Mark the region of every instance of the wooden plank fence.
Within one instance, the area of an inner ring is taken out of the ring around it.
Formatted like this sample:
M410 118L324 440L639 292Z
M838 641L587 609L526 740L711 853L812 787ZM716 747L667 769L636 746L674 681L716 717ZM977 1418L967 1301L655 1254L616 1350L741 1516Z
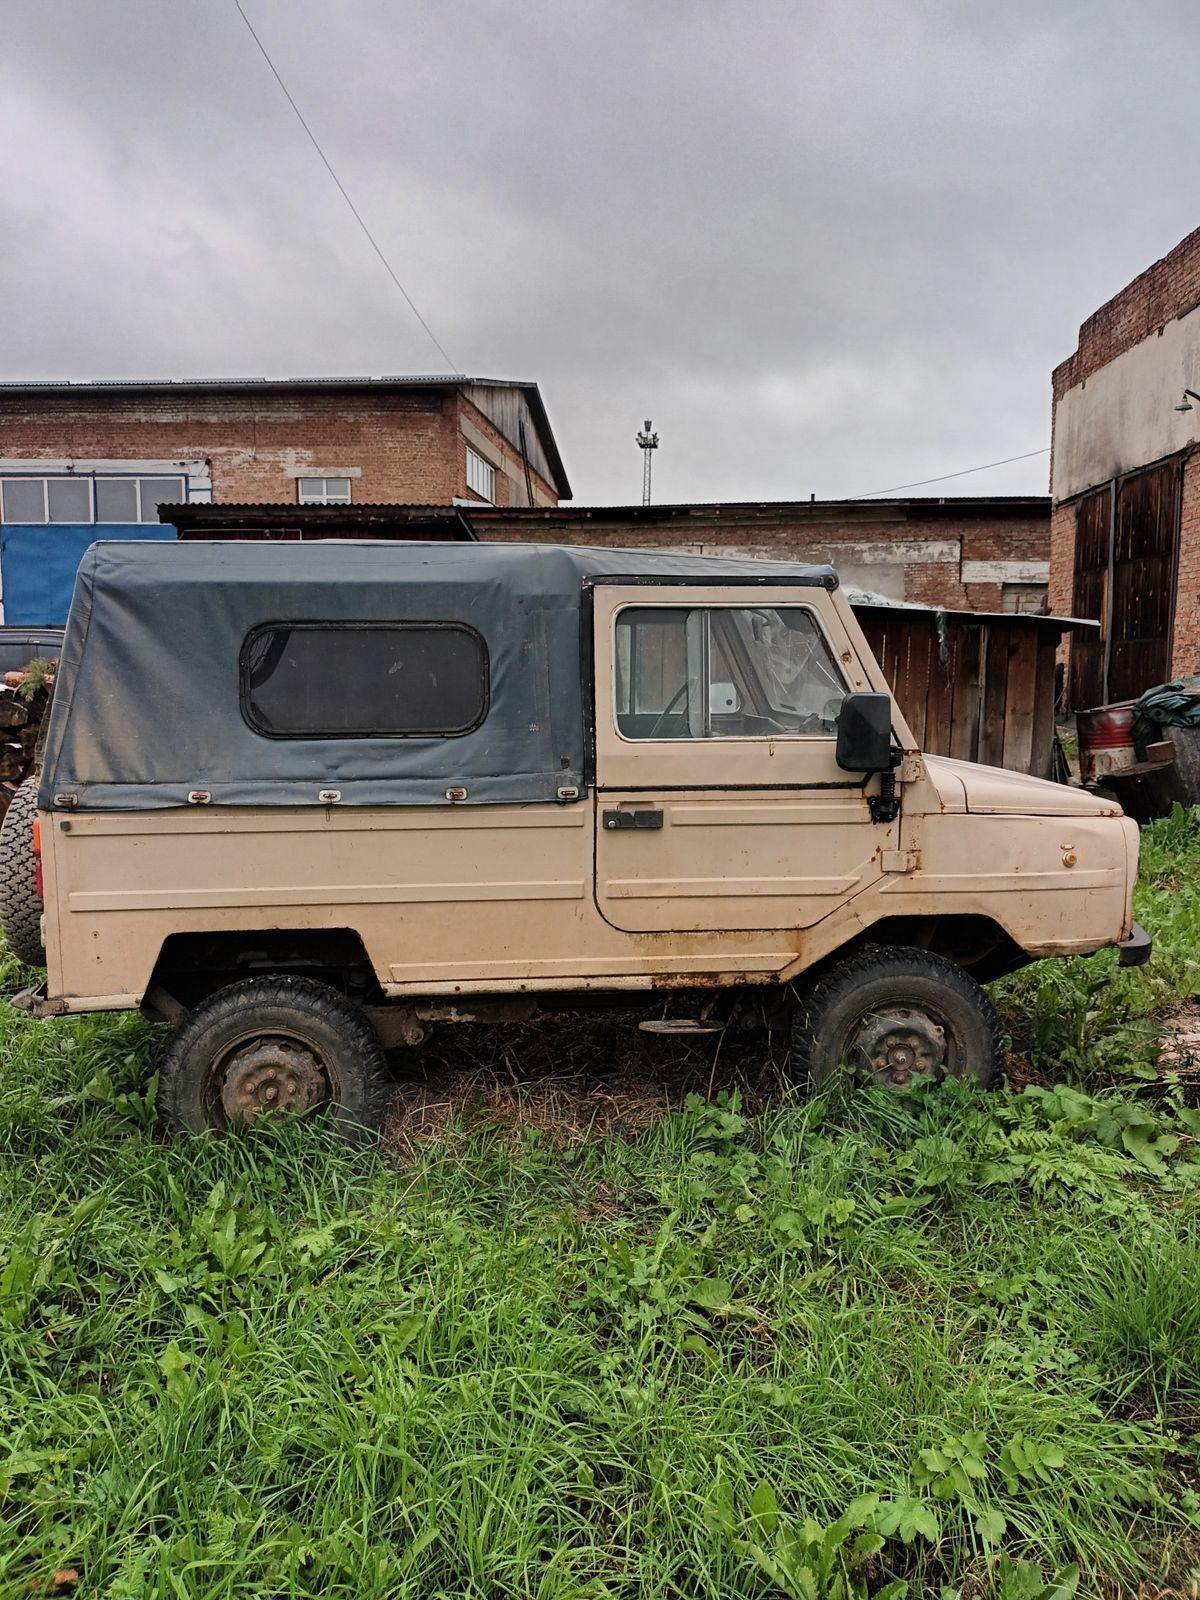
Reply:
M1056 686L1056 654L1060 636L1072 626L1066 619L1024 615L942 612L895 605L854 604L855 613L920 746L927 752L999 766L1041 777L1051 776Z

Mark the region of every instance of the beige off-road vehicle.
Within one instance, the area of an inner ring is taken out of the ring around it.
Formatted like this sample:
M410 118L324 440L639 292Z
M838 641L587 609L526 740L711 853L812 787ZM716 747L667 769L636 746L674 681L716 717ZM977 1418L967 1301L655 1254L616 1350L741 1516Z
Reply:
M160 1068L160 1103L168 1121L193 1129L229 1127L267 1110L306 1114L326 1107L350 1129L377 1120L386 1046L417 1043L433 1020L521 1017L537 1007L619 1002L660 1027L718 1026L755 1003L789 1014L794 1077L815 1082L846 1066L900 1086L919 1076L993 1078L1001 1062L1000 1027L981 985L1029 960L1122 945L1122 960L1144 960L1150 944L1130 917L1139 840L1117 805L1075 789L920 753L830 568L653 553L525 545L98 543L84 559L71 612L41 776L38 817L47 981L23 1001L39 1015L136 1008L179 1026Z

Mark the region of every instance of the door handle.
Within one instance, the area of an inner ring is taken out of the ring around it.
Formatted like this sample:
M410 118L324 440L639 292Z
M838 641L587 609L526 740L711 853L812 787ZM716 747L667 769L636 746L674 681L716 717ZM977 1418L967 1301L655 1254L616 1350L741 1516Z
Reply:
M608 809L603 812L603 824L606 829L642 830L661 830L663 826L663 813L661 809L640 808L628 810Z

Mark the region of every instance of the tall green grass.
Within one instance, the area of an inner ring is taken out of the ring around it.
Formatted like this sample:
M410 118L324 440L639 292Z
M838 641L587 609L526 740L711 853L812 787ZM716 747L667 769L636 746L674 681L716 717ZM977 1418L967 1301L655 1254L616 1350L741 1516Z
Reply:
M1123 1076L1152 1056L1117 1048L1193 985L1200 830L1185 816L1149 832L1140 913L1160 942L1148 973L1118 974L1107 957L1009 981L1009 1024L1051 1083L987 1096L966 1089L779 1102L751 1117L733 1096L689 1101L633 1138L562 1139L497 1127L458 1128L395 1162L343 1150L317 1127L266 1128L226 1141L159 1139L153 1121L154 1030L133 1017L36 1024L4 1010L0 1022L0 1600L68 1587L81 1596L198 1600L271 1597L526 1596L547 1600L867 1594L1035 1596L1185 1591L1200 1548L1197 1233L1200 1122L1184 1087Z

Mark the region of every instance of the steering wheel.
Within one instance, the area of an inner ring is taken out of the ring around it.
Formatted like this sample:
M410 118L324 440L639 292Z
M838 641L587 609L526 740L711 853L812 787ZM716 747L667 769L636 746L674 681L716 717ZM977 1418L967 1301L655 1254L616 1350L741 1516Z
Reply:
M686 698L688 687L686 679L679 687L668 703L659 714L646 737L651 739L657 736L667 718L675 712L681 700Z

